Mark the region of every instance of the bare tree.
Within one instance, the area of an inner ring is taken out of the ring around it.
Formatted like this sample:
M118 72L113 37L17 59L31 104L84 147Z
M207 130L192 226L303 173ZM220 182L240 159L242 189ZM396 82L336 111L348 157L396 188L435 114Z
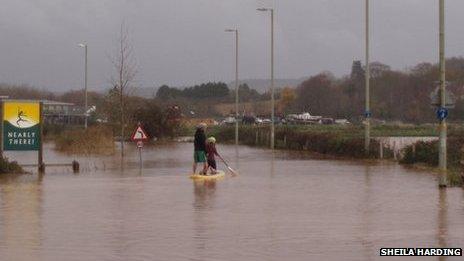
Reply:
M124 22L121 23L120 32L117 41L117 48L112 59L113 67L114 65L115 75L112 79L112 84L119 97L119 112L121 143L121 157L124 157L124 148L125 126L125 121L127 117L126 112L126 97L130 95L135 89L134 83L137 70L137 68L132 45L131 45L129 32Z

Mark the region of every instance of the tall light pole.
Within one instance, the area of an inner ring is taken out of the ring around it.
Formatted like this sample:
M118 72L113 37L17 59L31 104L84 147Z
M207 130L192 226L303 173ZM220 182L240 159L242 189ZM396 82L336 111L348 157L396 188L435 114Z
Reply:
M239 36L238 29L226 29L225 32L231 32L235 33L235 145L237 146L239 142L239 125L238 121L239 117L239 72L238 68L239 52Z
M366 50L365 56L366 60L365 81L365 149L366 153L369 153L370 145L370 119L371 115L370 108L370 57L369 28L369 0L366 0L365 9L366 15L365 20L366 18L365 24L366 28L365 35L366 36L365 43L365 52Z
M274 149L275 141L275 109L274 88L274 9L270 8L258 8L257 11L268 12L268 10L271 14L271 145L270 143L271 149Z
M446 108L446 91L445 50L445 7L444 0L439 0L439 41L440 77L440 104L441 108ZM446 174L447 166L447 128L446 119L442 118L440 121L440 128L439 151L439 167L442 172L441 175L439 185L443 187L447 186L447 178Z
M83 48L84 48L85 52L85 61L84 80L84 86L85 84L84 91L84 96L85 96L84 100L85 105L84 106L85 129L87 129L88 125L88 117L87 113L88 109L88 88L87 83L88 81L87 74L88 62L87 64L88 58L88 48L87 44L84 44L82 43L78 45Z

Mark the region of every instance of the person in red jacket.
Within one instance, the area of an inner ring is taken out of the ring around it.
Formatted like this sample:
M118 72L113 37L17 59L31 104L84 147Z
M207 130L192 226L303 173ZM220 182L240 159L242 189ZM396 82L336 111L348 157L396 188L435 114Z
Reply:
M216 140L214 137L211 137L207 139L206 146L207 161L208 165L208 169L211 169L211 173L212 175L217 174L217 167L216 163L215 156L219 156L215 146Z

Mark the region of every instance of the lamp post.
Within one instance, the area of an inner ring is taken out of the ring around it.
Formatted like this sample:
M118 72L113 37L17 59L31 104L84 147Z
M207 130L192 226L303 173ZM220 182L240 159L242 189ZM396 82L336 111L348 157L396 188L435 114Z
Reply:
M271 105L272 109L271 116L271 143L270 145L272 150L274 149L275 141L275 109L274 88L274 9L270 8L258 8L257 11L268 12L272 13L271 14Z
M88 125L88 117L87 113L88 109L88 96L87 75L87 71L88 65L87 67L88 55L88 48L87 44L80 43L79 46L85 49L85 61L84 80L84 86L85 84L84 91L84 95L85 99L84 104L85 102L84 109L84 115L85 125L85 129L87 129Z
M440 72L440 107L445 109L446 105L446 79L445 56L445 7L444 0L439 0L439 56L440 64L439 68ZM447 168L447 130L446 117L440 119L440 126L439 149L439 167L442 173L440 178L439 185L441 187L447 187L447 178L446 174Z
M238 121L239 115L239 76L238 63L239 57L238 52L239 54L239 36L238 29L226 29L225 32L235 33L235 145L238 146L239 140L239 125Z
M365 42L365 57L366 61L365 80L365 149L366 153L369 153L370 145L370 119L371 115L370 108L370 59L369 26L369 0L366 0L365 7L366 16L365 27L366 25L365 32L366 37Z

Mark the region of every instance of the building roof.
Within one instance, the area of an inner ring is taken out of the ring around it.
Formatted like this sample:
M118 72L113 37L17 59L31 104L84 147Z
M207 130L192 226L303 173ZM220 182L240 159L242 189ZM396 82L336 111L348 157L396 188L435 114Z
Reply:
M73 106L76 104L72 103L62 102L58 101L48 100L44 100L26 99L10 99L9 96L0 96L0 100L9 100L23 102L35 102L39 101L43 103L45 105L56 105L69 106Z
M44 105L56 105L69 106L73 106L76 104L72 103L69 103L56 101L48 100L41 100Z

